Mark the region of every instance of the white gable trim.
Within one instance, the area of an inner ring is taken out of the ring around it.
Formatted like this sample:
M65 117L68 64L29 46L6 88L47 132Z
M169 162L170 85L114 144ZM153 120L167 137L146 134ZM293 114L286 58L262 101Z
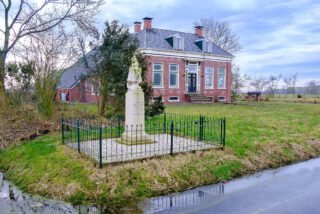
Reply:
M206 60L211 61L215 61L230 62L232 61L232 57L228 57L216 56L211 54L205 53L197 53L182 51L168 50L154 49L146 48L142 48L138 50L143 54L151 56L155 56L170 57L186 59L187 60L202 61Z

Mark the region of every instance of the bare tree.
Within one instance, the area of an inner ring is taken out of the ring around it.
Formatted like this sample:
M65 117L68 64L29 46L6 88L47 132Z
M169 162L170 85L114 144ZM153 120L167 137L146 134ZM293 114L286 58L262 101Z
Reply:
M244 88L250 79L250 77L249 76L245 74L241 74L240 70L240 66L238 65L233 65L232 68L232 87L231 85L232 92L232 96L234 97L238 95L241 91L242 88Z
M212 18L200 18L200 21L195 22L194 25L196 26L198 25L203 26L203 34L206 39L212 42L224 50L232 54L234 54L240 50L241 48L239 37L233 32L231 27L228 22L221 22L216 20ZM232 68L232 93L235 97L246 84L249 79L248 75L241 75L240 70L240 66L233 63Z
M203 26L203 33L206 38L220 47L224 50L232 54L238 52L241 48L239 38L232 30L228 22L220 22L212 18L200 18L200 21L195 23L195 25L199 25Z
M25 43L19 45L19 51L15 52L16 55L25 62L32 65L34 86L38 109L40 113L47 117L51 117L53 110L53 103L57 85L60 79L60 76L63 70L71 64L79 55L79 51L73 39L73 33L69 33L65 32L61 29L51 29L28 37Z
M70 25L76 26L93 34L97 33L92 25L94 16L99 11L99 7L103 4L103 0L44 0L40 1L22 0L18 1L6 0L0 0L0 10L3 15L3 22L0 26L1 40L2 43L0 47L0 105L5 104L5 68L7 56L10 52L22 38L50 30L60 25L64 22L70 22Z
M273 75L270 75L267 88L269 94L273 96L271 97L274 97L275 91L278 87L279 82L281 79L281 75L277 76Z
M293 74L291 74L287 77L283 78L284 84L285 82L286 96L289 94L295 94L295 89L297 81L297 77L298 77L297 73Z
M99 48L99 42L98 38L96 38L92 41L90 41L89 46L91 50L87 55L86 50L86 45L84 35L80 35L78 38L79 48L80 46L83 62L87 71L86 77L85 77L87 81L89 81L91 85L93 85L95 89L94 92L96 98L98 110L98 112L100 112L101 104L100 100L101 90L101 83L100 76L98 75L100 72L101 67L99 66L101 61L101 56Z
M318 82L315 80L311 80L307 82L306 85L306 90L308 94L316 96L318 94L320 94L320 82Z
M262 76L258 77L255 77L250 83L250 84L257 92L261 92L261 93L265 90L269 83L269 79L266 78Z

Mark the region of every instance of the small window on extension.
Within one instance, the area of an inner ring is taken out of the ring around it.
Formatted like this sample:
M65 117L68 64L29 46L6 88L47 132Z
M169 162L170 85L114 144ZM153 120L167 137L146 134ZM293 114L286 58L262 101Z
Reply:
M218 98L217 98L219 102L223 102L227 99L226 98L225 96L218 96Z

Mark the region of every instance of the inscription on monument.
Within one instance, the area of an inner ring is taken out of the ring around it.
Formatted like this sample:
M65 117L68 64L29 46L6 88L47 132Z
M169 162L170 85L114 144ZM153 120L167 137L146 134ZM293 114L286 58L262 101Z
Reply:
M133 113L137 115L141 115L142 114L143 116L144 112L144 103L142 102L136 102L138 103L134 103L133 106Z

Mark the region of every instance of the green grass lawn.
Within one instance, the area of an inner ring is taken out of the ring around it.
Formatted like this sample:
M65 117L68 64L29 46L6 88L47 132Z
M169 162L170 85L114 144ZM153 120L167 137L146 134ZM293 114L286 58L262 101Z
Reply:
M100 203L112 207L121 207L145 198L182 190L202 185L218 182L267 168L276 167L290 163L309 159L320 155L320 105L310 104L284 103L253 103L245 105L173 105L167 106L167 112L173 113L211 116L218 117L227 116L227 137L225 150L211 150L164 157L115 165L109 165L102 169L97 168L94 163L85 157L80 155L75 151L61 144L60 133L43 136L15 147L0 151L0 169L4 170L8 178L25 191L75 203Z
M251 104L235 105L171 105L167 107L167 111L172 113L199 114L217 117L227 116L227 136L226 143L230 148L234 149L237 155L245 155L246 151L250 151L251 147L257 143L265 144L272 143L279 144L292 143L303 144L313 139L320 139L320 105L309 104L279 103L249 103Z

